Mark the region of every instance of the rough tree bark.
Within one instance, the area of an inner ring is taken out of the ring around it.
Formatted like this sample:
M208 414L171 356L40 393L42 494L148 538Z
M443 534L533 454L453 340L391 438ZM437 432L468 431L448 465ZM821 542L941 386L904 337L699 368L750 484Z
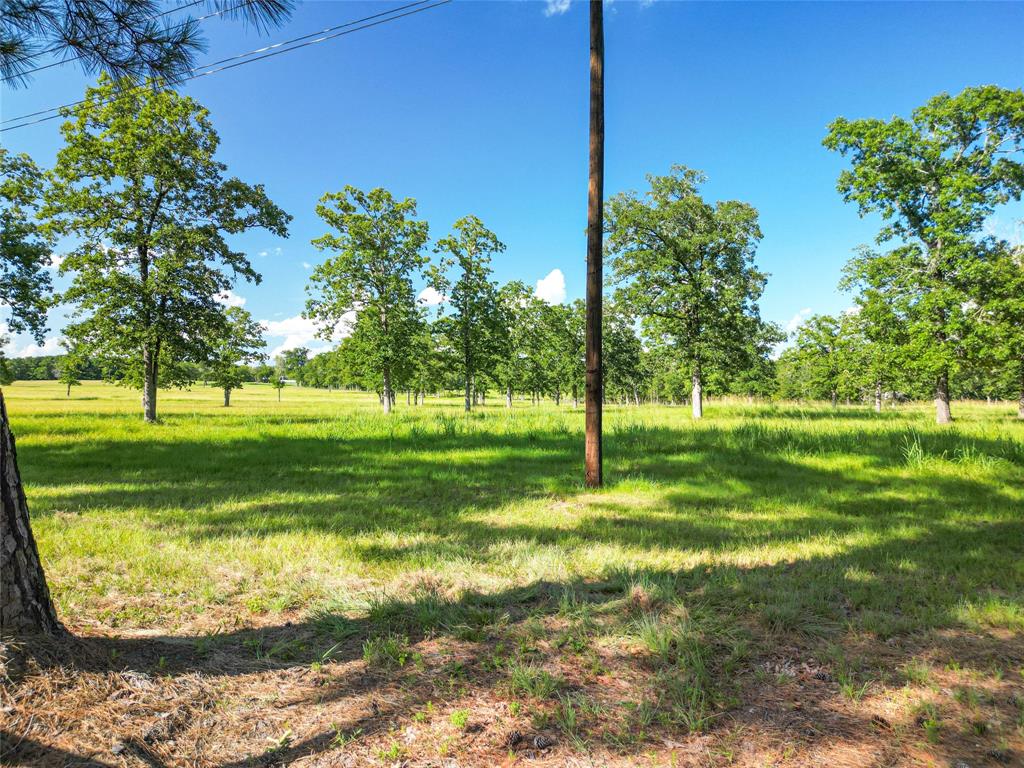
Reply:
M952 420L950 408L949 387L948 371L943 371L937 378L935 391L936 423L940 425L949 424Z
M31 529L27 503L21 483L16 454L14 437L10 429L2 390L0 390L0 539L2 566L0 570L0 636L22 636L30 634L62 634L65 630L56 615Z

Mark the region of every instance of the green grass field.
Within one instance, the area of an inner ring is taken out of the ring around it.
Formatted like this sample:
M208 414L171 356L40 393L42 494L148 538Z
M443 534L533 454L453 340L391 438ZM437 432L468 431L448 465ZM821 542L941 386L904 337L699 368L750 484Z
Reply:
M583 755L597 763L800 765L843 757L849 764L940 765L963 756L971 766L1024 760L1024 433L1010 405L956 404L953 428L936 428L929 406L902 406L879 415L860 407L710 404L701 423L680 407L611 408L606 414L606 489L593 493L582 488L582 412L567 407L489 404L467 417L451 399L381 414L372 395L287 388L280 403L270 387L250 386L235 393L227 410L214 389L161 392L159 426L142 424L137 393L94 382L74 389L69 400L54 382L19 382L5 390L37 540L60 616L77 633L103 640L114 660L104 669L79 669L66 690L80 692L89 675L109 676L128 665L178 686L193 672L217 681L218 734L198 739L198 719L181 729L173 747L146 742L148 752L171 765L324 759L347 752L357 763L426 765L449 756L476 766L529 758L556 765ZM299 667L318 677L316 704L286 717L252 691ZM86 755L90 734L65 722L72 703L36 690L36 727L49 716L67 754ZM239 712L258 712L266 731L232 729ZM174 650L148 654L140 646L148 637ZM58 742L36 732L39 750Z

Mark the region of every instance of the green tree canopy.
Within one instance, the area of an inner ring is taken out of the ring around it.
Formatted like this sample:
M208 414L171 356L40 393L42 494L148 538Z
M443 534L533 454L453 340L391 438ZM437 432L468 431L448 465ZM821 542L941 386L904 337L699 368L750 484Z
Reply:
M702 417L702 394L705 377L713 368L728 366L731 360L743 354L744 342L756 331L760 320L757 302L767 279L754 265L755 250L761 236L756 209L740 201L705 202L698 189L705 179L702 173L677 165L668 176L648 176L651 189L643 198L632 192L618 194L607 203L606 226L614 283L619 285L615 299L628 305L642 318L645 330L660 348L669 347L690 374L694 417Z
M230 406L230 395L233 390L241 387L251 374L244 366L264 361L267 356L262 351L264 345L263 330L262 326L252 318L251 314L241 307L234 306L226 309L225 314L226 323L221 333L211 341L213 353L210 363L211 382L224 391L224 407Z
M263 188L225 177L226 167L214 158L219 141L206 110L190 98L154 87L119 92L105 75L61 128L66 146L60 150L46 195L44 211L54 231L77 238L80 244L69 253L59 269L73 278L62 299L74 305L74 321L64 332L92 358L121 369L125 383L142 388L146 421L156 420L156 386L188 383L192 377L184 363L205 363L212 355L211 341L226 333L226 315L217 297L233 286L237 278L258 282L260 278L244 253L230 248L227 237L260 227L285 237L290 217L270 201Z
M44 176L28 155L15 155L0 147L0 304L5 314L1 318L10 332L30 332L41 343L46 325L46 313L49 306L50 277L46 268L51 265L50 254L54 239L37 221L38 206L44 183ZM0 334L0 366L4 366L3 349L7 340Z
M885 221L876 241L880 244L894 240L898 245L887 252L864 252L849 270L854 282L888 296L888 304L907 330L910 358L921 376L933 382L938 423L950 422L950 381L963 361L974 320L966 306L975 288L978 233L986 217L1001 203L1020 198L1024 185L1024 91L985 86L966 89L956 96L942 93L913 111L911 118L834 120L823 145L850 158L852 167L840 173L837 188L846 201L856 203L862 215L877 211Z
M341 192L324 194L316 208L317 214L336 231L311 241L315 247L334 254L314 270L307 290L311 295L307 302L306 315L319 325L322 337L329 338L334 335L339 324L355 317L349 350L359 358L356 367L372 373L385 412L390 412L394 399L394 388L410 378L414 370L414 351L422 320L411 278L421 273L428 260L422 252L428 236L428 223L416 220L416 203L414 199L397 200L385 189L379 187L367 192L347 185Z
M473 215L456 220L451 235L436 242L435 252L442 254L440 261L430 269L430 284L446 299L453 312L440 318L439 325L453 351L452 360L464 383L464 408L471 411L477 374L492 372L499 344L501 316L499 312L498 287L491 279L491 255L505 251L505 245Z

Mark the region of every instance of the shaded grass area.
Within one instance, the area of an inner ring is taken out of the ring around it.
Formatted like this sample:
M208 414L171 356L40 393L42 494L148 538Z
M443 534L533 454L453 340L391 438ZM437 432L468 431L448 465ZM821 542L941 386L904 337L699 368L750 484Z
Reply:
M703 424L674 408L612 409L607 417L606 490L586 493L580 483L582 412L547 407L486 408L467 417L443 400L382 417L368 397L288 389L280 406L266 387L242 390L232 410L216 407L217 392L199 389L164 399L162 425L139 424L132 394L91 383L68 404L53 384L19 384L7 391L35 528L61 615L80 632L95 635L71 655L73 672L124 690L123 670L145 670L194 703L210 696L260 716L267 732L252 733L221 723L223 742L204 737L203 750L271 764L322 754L385 764L456 757L469 764L493 764L498 757L562 761L569 754L596 754L631 765L653 743L673 754L697 750L702 764L743 764L735 741L756 738L760 750L746 764L798 764L839 745L868 764L886 757L871 747L882 728L898 760L970 754L975 762L1020 759L1024 724L1024 429L1005 407L963 406L954 429L933 428L928 413L911 407L879 416L860 408L712 405ZM131 748L176 765L164 740L143 738L150 721L138 715ZM300 712L286 718L252 691L263 684L296 695ZM36 678L57 677L66 660L59 653L35 659ZM193 712L176 740L201 730L203 718Z

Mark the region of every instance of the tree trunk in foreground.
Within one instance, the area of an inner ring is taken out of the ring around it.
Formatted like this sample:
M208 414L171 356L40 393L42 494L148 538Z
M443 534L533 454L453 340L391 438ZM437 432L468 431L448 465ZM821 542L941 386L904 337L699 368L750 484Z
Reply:
M698 367L693 371L692 382L692 394L691 398L692 410L692 415L694 419L701 419L703 416L703 399L701 373Z
M31 529L28 508L18 469L14 437L10 429L2 390L0 390L0 547L3 566L0 570L0 636L21 636L29 634L61 634L64 630L56 615Z
M225 408L230 406L230 402L231 388L224 388L223 392L224 398L223 404Z
M603 483L602 416L603 404L602 333L603 297L603 200L605 124L604 113L604 57L603 0L590 0L590 92L587 269L585 323L585 486L600 487Z
M937 378L935 393L936 419L936 423L940 425L949 424L952 420L950 408L949 387L948 372L944 371Z
M880 413L882 410L882 386L880 381L875 383L874 402L874 409L876 413Z

